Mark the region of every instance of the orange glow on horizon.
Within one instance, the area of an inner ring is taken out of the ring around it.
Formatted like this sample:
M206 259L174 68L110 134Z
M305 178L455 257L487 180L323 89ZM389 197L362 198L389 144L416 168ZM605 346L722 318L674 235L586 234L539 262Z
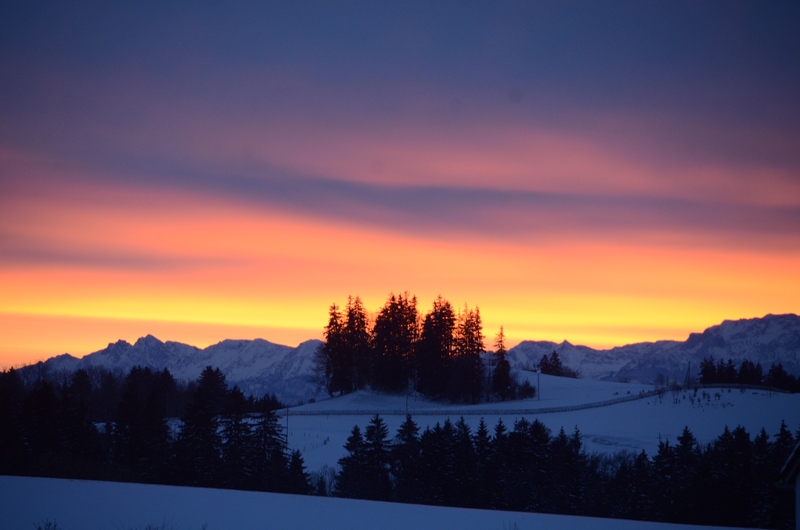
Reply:
M293 217L281 212L259 212L222 203L176 202L164 197L150 204L146 217L138 214L135 207L79 206L75 212L64 204L20 229L30 238L50 237L59 242L54 251L77 251L80 256L101 255L97 262L4 266L0 271L0 336L0 364L10 365L35 361L67 351L80 356L121 338L131 342L146 333L203 347L227 338L255 338L294 343L321 336L330 303L344 304L348 295L360 295L369 311L378 311L390 292L408 291L418 297L422 315L440 293L458 309L465 304L480 307L488 347L502 324L510 346L525 339L563 341L604 348L635 342L668 339L680 339L723 320L795 312L800 290L795 271L800 270L800 253L759 253L721 249L647 247L611 241L545 241L527 246L485 239L449 239L432 234L425 238ZM92 221L103 217L102 227Z

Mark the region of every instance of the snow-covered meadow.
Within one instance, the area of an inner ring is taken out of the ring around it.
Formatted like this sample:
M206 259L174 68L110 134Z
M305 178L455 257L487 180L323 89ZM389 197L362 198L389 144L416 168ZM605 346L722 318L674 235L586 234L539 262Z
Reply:
M570 435L576 426L581 430L586 451L608 453L624 450L637 452L644 450L653 457L661 439L674 443L687 425L701 444L709 443L719 436L726 426L732 429L741 424L754 437L763 427L770 436L776 434L783 419L793 432L800 426L800 394L785 394L761 390L715 389L673 392L668 390L661 395L623 401L652 393L653 385L630 384L566 378L540 375L541 395L532 399L475 405L444 405L416 396L387 395L365 391L289 409L288 428L290 448L300 450L310 471L334 465L345 453L343 446L354 425L363 428L374 414L381 414L393 437L408 411L422 430L448 418L455 422L462 415L474 431L483 417L491 431L500 418L511 429L515 420L524 417L530 421L537 418L556 434L562 426ZM537 374L522 372L536 386Z
M721 434L726 425L731 428L742 425L754 436L763 426L770 435L776 434L783 419L792 431L800 427L800 395L754 390L724 389L690 390L652 395L653 386L559 378L522 372L535 385L540 376L541 395L529 400L473 405L448 405L425 400L418 396L388 395L365 391L292 408L281 420L288 428L288 446L301 451L309 471L332 470L345 452L343 446L354 424L363 428L375 413L383 416L393 437L408 410L421 429L463 416L474 430L483 417L491 430L500 418L510 429L518 418L539 419L555 433L562 427L569 433L578 426L588 452L644 451L653 456L661 439L675 440L687 425L701 444L709 443ZM178 530L321 528L329 530L367 528L396 529L414 528L503 530L534 528L585 529L625 528L680 529L688 526L541 514L475 510L239 491L18 477L0 477L0 530L33 529L47 521L56 522L60 530L164 528Z
M331 498L211 489L119 483L0 476L0 530L34 529L45 522L56 523L59 530L143 530L149 527L167 530L293 530L304 529L346 530L367 529L396 530L526 530L531 529L588 530L625 529L660 530L686 530L717 527L707 527L556 515L452 508Z

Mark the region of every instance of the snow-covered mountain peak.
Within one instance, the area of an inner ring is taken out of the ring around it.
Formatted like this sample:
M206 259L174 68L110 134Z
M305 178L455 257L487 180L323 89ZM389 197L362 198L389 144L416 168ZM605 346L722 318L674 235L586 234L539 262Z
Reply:
M164 345L164 343L154 336L149 333L147 336L139 338L134 344L134 348L157 348Z
M260 339L251 340L227 339L203 349L177 342L163 342L151 334L140 338L132 345L121 339L105 348L79 359L67 354L54 357L43 363L45 369L57 371L73 371L81 368L100 367L113 371L126 372L136 365L156 370L167 369L179 380L195 380L206 366L218 367L224 373L229 384L239 386L245 393L260 397L266 393L275 393L280 400L288 404L295 404L321 397L321 390L313 371L313 358L320 341L309 340L294 348Z
M785 314L738 320L727 320L698 333L691 333L685 342L670 340L632 344L603 350L571 345L567 340L558 345L547 341L524 341L509 351L509 360L516 369L534 366L542 356L554 351L558 353L565 365L577 370L586 378L595 379L637 381L649 384L661 375L682 383L688 370L694 378L698 375L700 361L707 357L726 360L730 358L737 366L745 359L761 363L765 371L773 363L781 363L788 372L800 375L800 317L794 314Z
M683 342L667 340L634 344L602 350L572 344L567 340L557 343L546 341L524 341L509 350L507 356L513 369L522 370L535 368L542 356L557 352L564 365L578 371L582 378L650 383L662 376L682 383L688 370L696 378L701 360L709 356L723 360L732 359L738 366L745 358L761 363L765 371L774 362L780 362L789 373L800 374L800 316L789 314L742 320L725 321L700 333L693 333ZM236 384L245 392L259 397L265 393L274 393L287 404L294 404L326 396L314 371L314 358L321 341L309 339L294 348L260 339L250 340L227 339L203 349L177 342L163 342L151 334L139 339L132 345L123 340L108 344L107 348L78 359L68 354L59 355L43 363L45 369L67 371L96 366L115 371L126 371L136 365L157 369L167 368L178 379L195 380L206 366L218 367L225 374L229 384Z

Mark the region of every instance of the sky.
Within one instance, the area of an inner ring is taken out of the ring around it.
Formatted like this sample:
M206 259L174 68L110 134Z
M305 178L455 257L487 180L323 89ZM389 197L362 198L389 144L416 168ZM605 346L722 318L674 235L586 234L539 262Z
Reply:
M5 2L0 8L0 366L21 365L67 352L80 357L119 339L131 341L147 334L204 347L227 338L259 338L290 345L322 336L330 305L360 295L369 311L378 311L391 292L416 294L423 315L440 293L457 308L480 307L488 347L502 325L509 346L525 339L562 341L602 348L658 339L680 339L724 320L800 312L800 8L797 2L201 2Z

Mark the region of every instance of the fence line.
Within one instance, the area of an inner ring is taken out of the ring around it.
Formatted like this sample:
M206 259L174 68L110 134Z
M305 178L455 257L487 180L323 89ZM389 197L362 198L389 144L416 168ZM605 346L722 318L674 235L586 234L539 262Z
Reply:
M728 389L741 389L760 390L779 393L792 393L778 389L755 385L719 384L694 385L690 388L671 389L666 387L601 401L568 406L512 409L479 408L456 409L437 409L433 408L415 409L391 409L379 410L373 409L339 410L321 410L315 411L282 409L275 412L280 416L286 416L287 412L291 416L310 416L347 415L370 416L377 414L383 416L404 416L408 414L414 416L453 416L528 415L570 412L603 407L650 398L670 392L687 391L694 389L711 389L715 388Z
M289 416L358 415L370 415L393 416L397 415L404 416L408 414L415 416L476 416L499 415L520 415L543 414L576 411L613 405L648 398L666 392L660 389L603 401L566 406L517 409L433 409L434 408L400 410L396 409L390 409L378 410L374 409L352 410L322 410L318 411L281 409L275 412L284 417L288 410Z

